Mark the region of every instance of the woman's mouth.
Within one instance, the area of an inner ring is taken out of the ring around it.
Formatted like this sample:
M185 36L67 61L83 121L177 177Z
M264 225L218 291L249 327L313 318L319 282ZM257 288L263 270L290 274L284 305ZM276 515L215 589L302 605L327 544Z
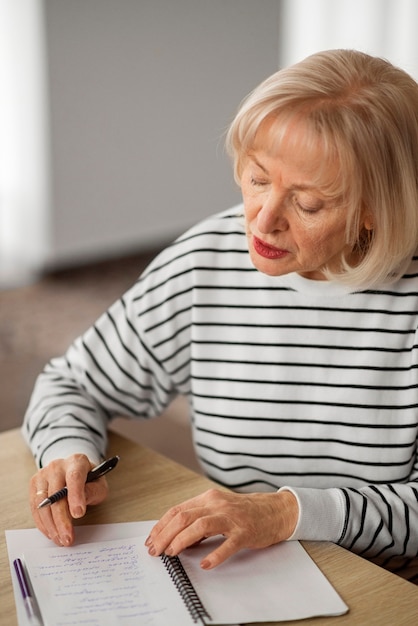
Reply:
M280 249L269 244L261 240L253 235L253 246L255 251L261 256L268 259L278 259L282 258L288 254L287 250Z

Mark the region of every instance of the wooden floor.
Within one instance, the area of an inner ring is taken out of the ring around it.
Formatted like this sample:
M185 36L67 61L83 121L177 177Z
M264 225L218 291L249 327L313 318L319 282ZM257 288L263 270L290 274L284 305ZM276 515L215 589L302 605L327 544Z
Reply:
M36 377L50 358L62 354L74 339L91 325L103 311L130 287L156 252L143 255L136 255L47 274L30 285L0 292L0 431L20 426ZM117 418L112 428L136 441L141 441L176 460L194 469L198 469L192 447L187 417L187 410L183 399L178 399L161 418L144 423Z

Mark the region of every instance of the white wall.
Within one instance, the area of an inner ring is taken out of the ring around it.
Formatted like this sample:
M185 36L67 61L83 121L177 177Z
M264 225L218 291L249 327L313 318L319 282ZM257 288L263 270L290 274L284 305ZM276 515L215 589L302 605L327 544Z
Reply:
M417 35L418 17L418 0L281 0L282 15L280 25L280 66L286 66L298 61L310 54L320 50L336 48L353 48L375 55L382 56L399 66L418 79L418 39Z
M42 264L48 252L49 238L49 200L50 184L47 100L44 26L41 0L0 0L0 286L18 284L32 274L33 268Z
M176 235L200 218L239 201L239 195L232 178L230 165L223 151L223 134L241 99L260 81L278 68L278 20L279 2L274 0L50 0L45 0L45 23L49 81L52 187L51 237L49 263L59 265L122 252L128 249L148 248Z

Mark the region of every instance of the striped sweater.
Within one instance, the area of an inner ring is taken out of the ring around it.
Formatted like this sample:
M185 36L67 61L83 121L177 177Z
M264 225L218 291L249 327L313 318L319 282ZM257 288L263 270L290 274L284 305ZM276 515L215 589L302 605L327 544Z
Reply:
M206 474L219 483L241 492L291 489L300 503L300 516L293 538L332 541L395 570L408 562L417 564L418 542L418 466L416 457L418 414L418 258L413 260L408 272L398 283L376 290L353 292L337 283L307 280L296 274L274 277L262 274L252 266L248 252L241 207L234 207L195 226L156 257L135 285L71 346L65 356L52 360L38 378L22 430L40 466L55 458L82 451L95 461L105 454L107 422L115 415L149 418L159 415L177 394L188 396L195 451Z

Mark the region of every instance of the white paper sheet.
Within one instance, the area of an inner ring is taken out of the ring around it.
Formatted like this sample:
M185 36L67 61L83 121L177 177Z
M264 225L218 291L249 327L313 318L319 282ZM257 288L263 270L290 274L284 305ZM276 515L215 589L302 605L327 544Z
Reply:
M195 566L209 550L212 542L214 548L218 540L210 539L185 551L181 556L182 562L202 602L216 624L229 624L239 622L260 622L295 620L321 615L340 615L349 609L298 541L285 542L260 550L243 550L213 570L205 571Z
M169 577L162 568L161 560L150 557L144 544L145 537L84 544L71 549L51 548L44 550L29 550L24 553L24 558L42 615L44 623L49 626L113 626L117 625L126 626L193 626L193 621Z

